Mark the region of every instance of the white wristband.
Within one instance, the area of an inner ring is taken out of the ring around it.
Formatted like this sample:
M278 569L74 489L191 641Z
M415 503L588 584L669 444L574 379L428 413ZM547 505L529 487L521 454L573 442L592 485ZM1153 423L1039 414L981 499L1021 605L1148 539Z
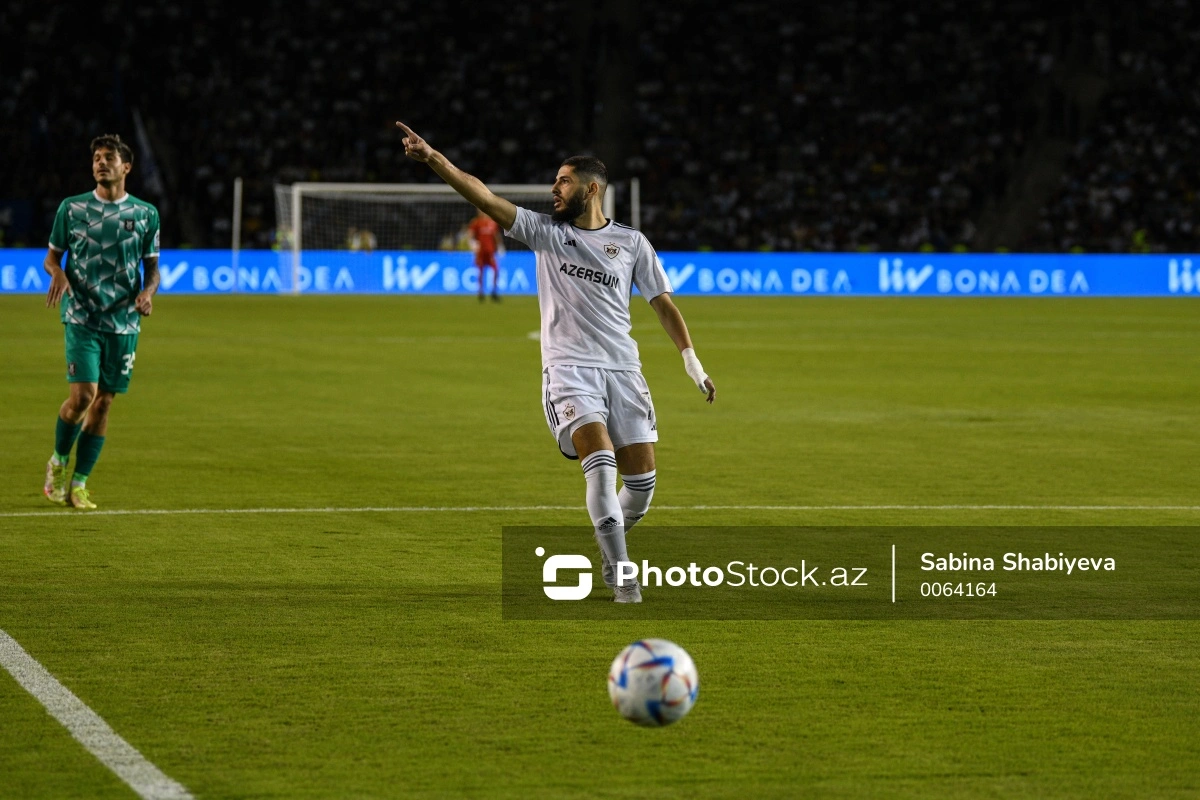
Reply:
M694 348L688 348L682 351L682 355L686 372L695 383L700 391L707 394L708 390L704 383L708 377L695 353Z

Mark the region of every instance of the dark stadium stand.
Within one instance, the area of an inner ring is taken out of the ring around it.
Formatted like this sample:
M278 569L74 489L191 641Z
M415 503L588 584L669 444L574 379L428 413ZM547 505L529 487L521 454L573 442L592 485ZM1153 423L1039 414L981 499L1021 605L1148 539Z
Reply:
M649 205L645 225L665 247L707 246L713 249L908 250L931 244L936 250L973 242L976 220L987 197L1002 185L1037 118L1029 101L1030 89L1047 68L1049 28L1032 3L938 3L913 12L885 2L856 3L856 13L832 5L820 6L817 13L798 15L788 6L762 3L747 14L747 4L734 4L703 17L704 39L713 47L696 49L692 39L669 35L684 24L685 12L661 12L643 37L641 74L652 77L637 86L639 133L645 156L646 184L656 188L660 200ZM756 21L751 29L739 23L748 17Z
M1160 7L1161 13L1144 18L1135 37L1126 32L1124 45L1107 60L1111 90L1099 105L1095 121L1074 143L1058 189L1041 210L1037 223L1022 245L1022 249L1059 252L1158 252L1195 252L1200 218L1200 70L1200 14L1193 3L1177 2Z
M501 17L480 22L469 5L269 0L253 12L228 0L197 4L168 1L106 4L90 15L73 14L67 5L15 0L0 10L0 26L15 34L0 56L5 83L0 224L4 245L42 245L60 198L89 188L87 143L96 133L120 132L140 155L130 190L163 206L164 242L193 247L228 247L233 178L245 178L244 246L270 247L274 236L273 183L297 180L426 181L434 177L404 160L391 121L399 115L466 169L491 182L548 183L561 156L588 149L607 159L623 202L629 176L642 179L642 227L661 250L1086 250L1091 252L1194 249L1198 83L1194 80L1200 23L1188 3L1154 0L1116 10L1099 4L1062 15L1045 3L953 0L908 6L877 1L791 5L765 2L638 4L625 0L590 5L510 3Z

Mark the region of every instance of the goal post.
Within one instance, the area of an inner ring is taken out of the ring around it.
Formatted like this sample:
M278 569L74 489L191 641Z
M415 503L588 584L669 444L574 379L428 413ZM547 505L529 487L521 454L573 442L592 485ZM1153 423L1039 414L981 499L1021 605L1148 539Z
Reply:
M289 273L290 292L300 292L300 273L306 251L333 251L396 252L471 249L465 228L477 211L451 187L444 184L408 184L297 182L290 185L276 184L276 246L282 254L291 253L281 266ZM532 211L551 213L552 199L548 184L497 184L488 186L494 193ZM604 214L610 219L615 216L615 192L610 188L604 199ZM507 249L527 249L519 243L505 238Z

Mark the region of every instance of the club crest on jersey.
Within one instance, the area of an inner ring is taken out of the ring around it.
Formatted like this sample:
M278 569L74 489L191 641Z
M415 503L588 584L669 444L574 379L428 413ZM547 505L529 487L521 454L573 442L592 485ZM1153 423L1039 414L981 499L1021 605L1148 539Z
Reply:
M618 254L620 250L618 246L612 243L604 244L604 253L611 259L615 258Z
M572 403L568 403L563 406L563 416L565 420L570 421L574 419L576 412L575 406Z
M135 221L131 219L123 220L124 229L128 232L133 232L135 228Z

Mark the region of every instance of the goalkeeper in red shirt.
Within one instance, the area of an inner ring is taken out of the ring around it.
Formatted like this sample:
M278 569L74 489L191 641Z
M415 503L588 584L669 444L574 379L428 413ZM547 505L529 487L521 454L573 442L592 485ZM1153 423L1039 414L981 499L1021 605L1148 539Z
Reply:
M484 301L487 269L492 270L493 278L491 297L495 301L499 301L498 288L498 269L496 255L501 246L502 231L495 221L481 211L468 226L469 233L474 243L475 263L479 270L479 301Z

